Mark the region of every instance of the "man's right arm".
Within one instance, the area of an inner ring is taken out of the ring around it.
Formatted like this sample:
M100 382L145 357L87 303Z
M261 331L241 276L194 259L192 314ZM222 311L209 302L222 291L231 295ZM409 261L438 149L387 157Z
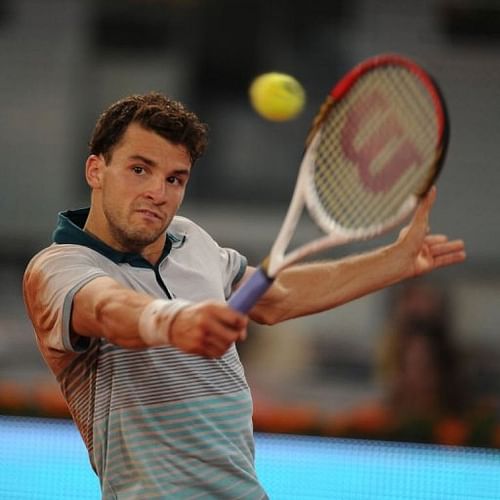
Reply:
M233 311L222 302L206 301L194 304L183 301L160 300L125 287L110 277L101 275L91 279L81 286L72 298L69 321L69 330L72 338L85 337L103 337L112 343L127 348L144 348L165 345L171 345L191 354L197 354L209 357L218 357L224 354L233 342L245 337L246 333L247 318ZM35 328L39 334L51 336L58 328L57 323L63 316L61 309L63 298L68 292L58 288L52 289L54 281L53 274L38 263L29 266L24 278L24 294L28 311Z
M206 301L195 304L182 301L182 307L177 307L176 300L159 300L124 287L110 277L98 277L83 286L74 296L71 320L72 331L80 335L92 337L103 337L115 344L128 348L140 348L164 345L171 345L191 354L197 354L209 357L219 357L229 348L232 343L245 337L247 320L244 316L234 312L223 303L215 301ZM146 330L153 328L153 332Z

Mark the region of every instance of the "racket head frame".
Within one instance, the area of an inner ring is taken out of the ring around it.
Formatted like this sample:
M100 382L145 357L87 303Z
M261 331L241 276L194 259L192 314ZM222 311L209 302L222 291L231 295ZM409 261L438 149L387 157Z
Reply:
M269 277L275 277L282 269L312 253L318 252L337 245L371 238L393 229L409 217L421 199L435 182L441 171L449 144L449 120L447 107L441 90L434 79L422 68L412 60L397 54L382 54L368 59L357 65L334 86L314 119L306 140L306 145L295 188L288 211L269 255L262 265ZM312 171L314 167L316 146L320 139L322 126L333 108L367 72L387 66L401 66L413 74L426 89L431 98L434 108L438 131L434 158L429 169L429 175L420 191L409 196L402 204L398 212L385 220L383 224L375 225L369 228L351 229L344 227L331 218L314 199L316 194L312 184ZM293 235L305 204L314 222L327 234L325 236L302 246L285 255L285 251Z
M387 53L374 56L361 62L350 71L333 87L314 120L306 141L307 149L325 121L333 106L342 100L359 79L371 70L391 66L398 66L406 69L418 79L427 91L433 102L438 128L436 151L436 155L433 165L433 175L429 177L427 184L420 193L416 193L417 198L425 195L440 174L448 150L450 134L450 123L448 109L441 89L437 82L430 74L414 61L407 57L394 53Z

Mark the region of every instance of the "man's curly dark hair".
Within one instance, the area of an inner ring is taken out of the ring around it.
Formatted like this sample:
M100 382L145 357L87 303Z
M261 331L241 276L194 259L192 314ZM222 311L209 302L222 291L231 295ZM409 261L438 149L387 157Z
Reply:
M197 115L185 108L183 104L157 92L152 92L144 95L133 95L120 100L113 104L101 114L94 129L89 145L90 154L103 155L106 162L110 161L115 146L120 142L128 126L132 123L136 123L149 130L153 131L174 144L184 146L189 154L193 164L204 152L208 143L208 130L207 125L201 122Z

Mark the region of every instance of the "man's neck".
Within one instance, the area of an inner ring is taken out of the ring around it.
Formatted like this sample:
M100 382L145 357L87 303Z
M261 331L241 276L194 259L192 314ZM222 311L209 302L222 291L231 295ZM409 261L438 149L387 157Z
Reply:
M166 233L160 236L156 241L151 244L146 246L133 248L125 245L116 240L112 235L110 231L106 229L106 224L102 221L99 222L93 213L91 208L86 222L83 228L83 230L94 238L99 240L115 250L126 253L135 253L141 256L153 266L157 264L163 252L166 241Z

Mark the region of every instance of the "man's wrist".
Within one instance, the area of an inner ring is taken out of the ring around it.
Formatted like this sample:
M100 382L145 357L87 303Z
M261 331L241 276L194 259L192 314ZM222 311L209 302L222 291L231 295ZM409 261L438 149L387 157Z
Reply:
M168 300L160 299L155 299L144 308L139 318L138 331L139 335L146 345L151 347L169 345L170 343L170 330L173 322L179 312L192 303L181 299Z

